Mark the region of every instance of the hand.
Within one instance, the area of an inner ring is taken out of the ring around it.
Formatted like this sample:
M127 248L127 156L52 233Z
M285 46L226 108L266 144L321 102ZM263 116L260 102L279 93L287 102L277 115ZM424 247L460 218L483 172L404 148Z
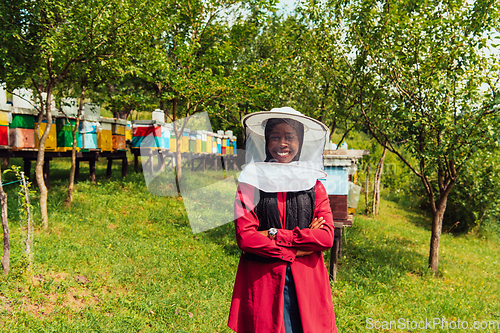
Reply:
M326 221L321 217L314 219L309 226L309 227L311 230L315 229L319 229Z
M269 237L268 230L263 230L261 231L256 231L259 233L265 236L265 237Z
M313 253L313 251L309 251L297 250L296 255L296 257L301 257L309 255Z

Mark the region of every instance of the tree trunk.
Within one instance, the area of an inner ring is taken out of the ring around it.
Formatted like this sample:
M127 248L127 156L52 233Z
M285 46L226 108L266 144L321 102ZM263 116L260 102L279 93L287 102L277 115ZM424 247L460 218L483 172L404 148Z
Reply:
M73 198L74 185L76 166L76 158L77 136L77 131L79 127L80 116L83 108L83 102L85 94L85 86L82 86L81 94L80 98L79 105L75 127L72 130L72 135L73 141L72 146L71 165L69 182L68 187L68 203L72 204Z
M380 199L380 184L383 167L387 149L388 148L384 147L383 153L378 163L376 171L374 178L374 186L373 195L372 210L373 216L378 216L379 211Z
M37 156L35 173L36 171L36 179L40 194L40 209L42 224L46 230L48 226L47 199L48 191L45 184L43 168L44 164L45 143L50 131L52 125L51 104L52 90L53 88L50 84L47 88L47 93L45 107L45 111L43 107L38 118L38 124L35 131L37 136L39 135L39 127L45 113L47 124L44 133L39 139L39 146ZM43 105L43 100L41 94L41 88L38 91L41 102L40 104Z
M3 231L3 255L1 261L2 268L5 275L9 274L10 260L10 235L7 216L7 194L4 192L2 184L1 169L0 172L0 198L1 212L1 216Z
M429 262L429 267L436 276L438 272L439 260L439 245L442 228L443 217L446 209L447 201L447 194L442 197L437 206L435 212L433 212L432 227L430 243Z
M172 102L173 127L176 138L176 155L175 159L176 165L175 167L178 196L181 196L180 189L181 180L182 176L182 162L181 158L182 158L180 147L181 146L180 142L182 137L182 128L180 132L176 123L177 117L177 99L174 99Z

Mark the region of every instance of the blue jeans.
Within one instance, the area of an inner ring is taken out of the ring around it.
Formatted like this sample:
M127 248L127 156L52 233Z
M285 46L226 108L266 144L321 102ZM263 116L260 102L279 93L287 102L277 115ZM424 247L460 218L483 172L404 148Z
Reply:
M300 315L296 293L295 286L292 274L290 264L287 264L284 291L284 315L285 333L303 333L301 322Z

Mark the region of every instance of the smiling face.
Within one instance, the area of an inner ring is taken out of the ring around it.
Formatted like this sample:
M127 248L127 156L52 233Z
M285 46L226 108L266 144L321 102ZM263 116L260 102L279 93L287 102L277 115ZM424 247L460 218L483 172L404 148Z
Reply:
M269 135L267 146L270 153L276 162L281 163L288 163L297 155L299 148L299 141L296 130L293 127L286 123L279 123L273 127Z

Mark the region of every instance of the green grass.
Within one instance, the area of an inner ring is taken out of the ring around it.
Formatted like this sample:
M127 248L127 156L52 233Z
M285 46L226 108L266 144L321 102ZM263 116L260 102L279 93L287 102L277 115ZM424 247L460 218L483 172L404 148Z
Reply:
M69 167L67 160L52 160L52 176L49 205L50 228L46 231L37 226L34 238L34 266L32 274L26 274L22 253L24 230L19 220L15 187L9 184L9 213L12 241L11 275L0 278L0 332L231 332L226 326L228 312L239 255L232 223L201 233L192 233L182 201L176 198L154 196L148 193L142 175L133 173L133 166L129 165L129 175L122 180L117 162L111 179L105 179L105 159L97 164L97 184L87 183L88 167L81 163L81 181L76 185L75 200L71 208L65 204L65 188ZM435 279L426 268L430 233L427 227L429 218L418 210L401 207L390 201L383 201L379 218L370 218L359 215L355 218L354 227L346 230L343 241L343 252L338 271L338 282L331 285L339 332L359 332L382 331L393 332L420 331L401 329L384 330L366 329L367 319L392 321L401 318L417 321L438 318L467 320L471 326L474 320L500 320L499 259L500 243L471 236L456 237L446 234L442 236L440 252L440 275ZM35 219L39 216L35 206Z

